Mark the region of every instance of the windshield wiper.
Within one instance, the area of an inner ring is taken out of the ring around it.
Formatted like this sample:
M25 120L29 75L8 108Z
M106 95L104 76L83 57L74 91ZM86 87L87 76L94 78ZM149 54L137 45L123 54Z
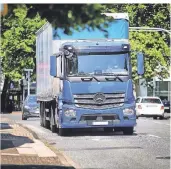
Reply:
M105 79L109 81L114 81L112 80L116 81L116 79L117 79L122 82L124 81L118 76L113 76L115 77L105 77Z
M81 80L83 81L95 79L96 81L101 82L94 76L91 75L87 77L82 77Z
M90 82L93 78L94 79L99 82L100 82L95 76L84 73L80 72L82 73L74 74L70 75L73 76L79 77L79 76L83 77L81 79L83 81L90 80ZM84 77L81 76L87 76L85 77Z
M115 80L116 82L117 79L122 82L123 82L122 78L121 78L117 75L116 75L113 73L104 73L101 75L109 76L113 76L109 78L107 77L104 78L107 80Z
M95 80L99 82L99 81L96 77L91 75L91 77L95 79Z

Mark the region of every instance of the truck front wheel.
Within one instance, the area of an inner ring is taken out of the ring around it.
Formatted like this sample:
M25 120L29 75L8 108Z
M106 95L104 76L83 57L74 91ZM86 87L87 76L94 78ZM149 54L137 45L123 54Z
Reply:
M113 128L111 127L105 127L104 130L106 132L113 132Z
M132 135L134 130L134 128L132 127L127 127L123 128L123 134L126 135Z
M66 136L68 133L68 129L62 128L58 128L58 135L61 136Z

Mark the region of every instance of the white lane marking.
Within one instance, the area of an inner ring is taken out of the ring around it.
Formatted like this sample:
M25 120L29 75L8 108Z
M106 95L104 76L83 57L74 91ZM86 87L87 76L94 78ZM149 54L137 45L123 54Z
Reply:
M95 141L99 141L101 139L95 138L91 140Z
M162 138L160 137L155 135L149 134L147 136L158 138Z

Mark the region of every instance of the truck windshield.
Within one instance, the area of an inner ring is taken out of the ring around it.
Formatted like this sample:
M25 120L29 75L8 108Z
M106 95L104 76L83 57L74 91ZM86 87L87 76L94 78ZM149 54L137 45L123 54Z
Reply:
M128 54L113 54L111 55L84 55L78 56L74 58L71 60L67 60L67 75L70 76L74 76L93 75L111 75L109 74L116 75L114 74L128 75L128 69L129 65L128 60Z

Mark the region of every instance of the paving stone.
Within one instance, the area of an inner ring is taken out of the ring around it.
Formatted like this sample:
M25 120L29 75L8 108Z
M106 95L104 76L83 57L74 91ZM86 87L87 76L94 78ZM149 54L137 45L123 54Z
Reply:
M12 141L15 147L28 148L33 146L30 145L35 143L26 143L22 141L24 140L14 140Z
M56 154L47 147L43 145L33 145L33 148L37 153L39 157L56 157Z
M20 166L25 168L22 169L27 169L26 166L27 165L32 167L28 169L37 169L37 167L41 169L44 169L44 166L48 168L54 164L53 169L57 169L58 167L56 166L63 166L62 162L60 160L61 157L59 157L49 148L41 141L37 139L35 139L33 135L30 131L15 123L15 121L6 118L2 118L1 121L2 122L0 127L1 127L0 133L1 135L1 149L0 153L1 157L1 168L8 167L5 169L10 169L9 165L15 165ZM13 168L17 169L18 168L13 166L12 168ZM35 167L33 166L31 165L35 165Z
M19 147L21 148L16 148L19 153L19 154L23 155L22 154L32 155L36 155L37 153L33 148L29 148L23 147L25 148L21 147L23 148Z
M1 140L1 148L0 153L7 153L18 154L18 152L14 145L13 145L12 141L8 140Z
M34 165L34 164L38 165L42 164L40 165L62 165L62 164L59 159L58 157L45 157L29 156L14 156L2 155L1 158L1 164L21 164L19 165L23 164L27 165L28 164Z

